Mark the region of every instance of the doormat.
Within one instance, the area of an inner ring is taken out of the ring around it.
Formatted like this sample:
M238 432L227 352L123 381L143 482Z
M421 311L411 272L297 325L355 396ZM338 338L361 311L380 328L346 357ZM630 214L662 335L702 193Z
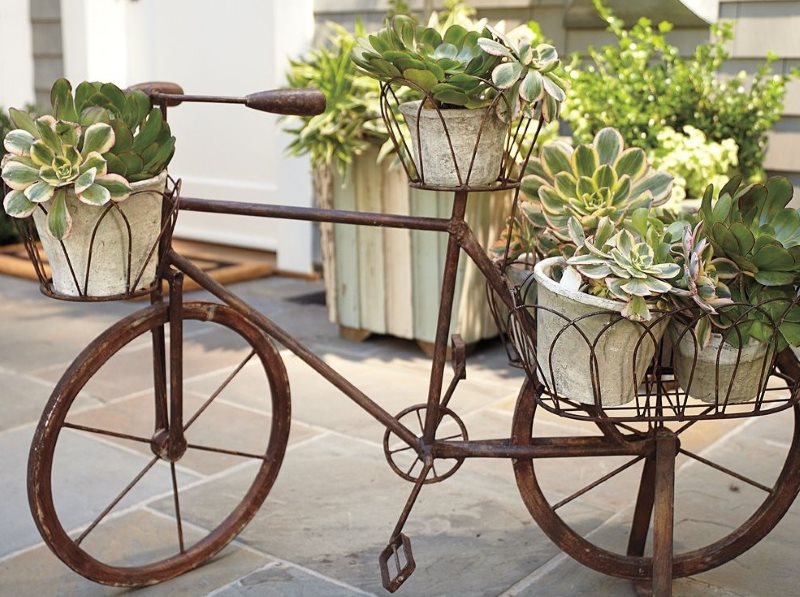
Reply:
M175 250L220 283L227 284L255 279L272 275L276 272L275 257L273 253L185 240L173 239L173 246ZM22 278L38 281L34 267L28 257L24 244L20 243L0 247L0 273ZM198 285L190 278L184 277L184 291L198 290ZM46 268L47 264L44 253L40 251L43 257Z

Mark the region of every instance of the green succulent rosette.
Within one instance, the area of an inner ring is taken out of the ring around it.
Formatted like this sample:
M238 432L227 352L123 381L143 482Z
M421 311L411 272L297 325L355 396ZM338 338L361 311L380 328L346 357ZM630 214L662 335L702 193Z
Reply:
M18 128L9 132L4 140L4 147L8 152L2 164L2 178L10 190L3 200L5 212L12 217L23 218L30 216L39 204L52 200L47 213L47 230L55 239L62 240L69 235L72 223L66 200L67 190L73 190L78 200L89 205L101 206L111 201L122 201L130 195L131 187L124 177L108 172L107 162L103 155L114 145L115 135L111 126L100 122L89 125L85 130L77 123L57 119L50 115L33 120L22 112L11 110L11 120Z

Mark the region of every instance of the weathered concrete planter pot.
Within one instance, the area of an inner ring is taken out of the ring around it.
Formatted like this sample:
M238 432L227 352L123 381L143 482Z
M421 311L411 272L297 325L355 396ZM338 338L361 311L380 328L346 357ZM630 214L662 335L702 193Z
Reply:
M448 187L488 185L499 177L508 125L497 116L494 110L443 109L439 111L426 108L419 110L420 101L402 103L399 108L404 117L411 135L414 160L419 175L427 185ZM473 153L475 158L470 172ZM461 182L456 172L456 162Z
M564 263L563 257L544 259L535 266L534 273L537 284L537 332L536 359L544 375L543 382L560 397L583 403L596 404L590 365L592 348L596 359L598 386L596 390L603 406L617 406L632 401L667 327L668 319L655 317L649 324L640 324L620 317L622 303L566 289L553 279L555 267Z
M740 350L724 342L721 334L713 334L710 344L704 348L699 348L690 331L685 332L686 326L674 321L670 326L670 334L673 346L673 364L676 378L681 388L694 398L709 403L739 403L755 399L763 390L769 377L763 372L769 368L775 351L767 344L752 340Z
M63 242L64 247L47 233L44 214L40 209L34 212L33 217L43 247L51 267L54 292L69 296L112 296L147 288L155 281L157 252L150 253L160 234L162 212L161 208L167 175L165 170L157 177L131 184L134 194L107 212L105 208L87 205L80 202L72 191L68 192L67 203L73 222L71 233ZM128 284L133 285L143 266L144 270L135 287L128 288ZM129 243L131 248L130 278L128 274L128 259ZM52 200L43 205L48 211ZM84 293L88 266L88 284ZM92 257L89 263L90 245ZM105 217L97 224L105 212ZM94 242L92 236L96 228Z

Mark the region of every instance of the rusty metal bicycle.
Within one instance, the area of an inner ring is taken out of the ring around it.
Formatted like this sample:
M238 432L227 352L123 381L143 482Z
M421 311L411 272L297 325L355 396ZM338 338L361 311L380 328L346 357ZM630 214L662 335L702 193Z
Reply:
M111 326L79 355L57 383L34 436L29 459L29 499L36 524L50 549L74 571L94 581L115 586L146 586L170 579L202 565L237 536L266 500L279 471L287 445L290 425L289 381L276 343L293 353L385 427L384 452L391 469L413 486L384 552L376 555L384 587L395 592L415 570L410 541L402 530L423 487L452 477L467 458L511 459L523 501L540 527L566 553L599 572L633 580L658 595L670 595L672 578L696 574L729 561L753 546L779 522L800 490L800 367L790 350L765 358L761 369L764 380L772 374L778 383L760 385L753 399L733 404L718 390L713 402L697 404L675 383L672 365L661 358L665 348L645 325L638 344L653 341L654 355L643 379L632 373L637 394L629 405L604 406L595 352L598 343L587 340L587 373L595 392L592 400L579 402L548 381L543 364L549 356L536 346L537 317L544 310L526 297L526 283L512 282L506 271L515 264L490 259L464 219L470 192L509 189L518 194L520 176L543 122L523 119L509 126L507 147L496 181L488 185L469 185L471 165L462 173L453 155L458 182L449 219L278 206L179 196L179 183L165 196L162 233L154 250L158 257L158 279L153 286L113 298L149 295L151 304ZM178 212L188 211L432 231L448 235L428 393L423 401L396 414L388 412L291 335L171 248L171 234ZM508 438L473 440L451 402L466 371L465 346L458 335L448 338L460 252L472 260L487 280L488 296L512 361L526 371ZM763 491L764 501L742 524L707 544L678 552L673 544L675 460L680 453ZM765 485L680 447L681 434L694 425L720 419L761 415L788 409L794 412L793 441L774 485ZM98 507L92 521L73 532L53 488L88 492L92 486L71 487L58 478L58 451L71 452L69 433L95 436L129 444L148 454L147 464L119 491ZM148 429L126 429L131 420L120 419L116 427L100 427L80 416L81 393L114 355L123 354L132 345L148 345L152 356L146 375L153 380L152 389L142 394L139 408L147 412ZM125 563L107 559L106 542L120 541L113 533L114 515L156 464L168 466L169 495L174 507L176 534L159 550L144 550ZM185 457L235 458L251 464L252 478L215 521L188 530L181 517L180 464ZM638 463L643 464L640 480L629 496L636 500L626 544L612 552L560 516L559 509ZM270 423L253 448L197 442L191 435L204 422L221 392L244 368L257 369L257 380L248 379L248 387L265 398L259 404ZM184 339L208 327L233 333L246 347L240 362L206 399L189 401L182 380L187 356ZM313 91L267 92L240 98L187 95L175 84L144 84L154 104L164 110L184 102L240 103L274 113L310 115L324 110L324 97ZM540 484L536 462L541 459L589 458L618 455L628 460L555 503ZM389 83L383 89L382 113L412 186L442 190L425 182L422 155L416 162L397 121L396 97ZM581 433L545 437L534 431L536 416L545 410L587 426ZM57 298L38 255L32 230L25 237L45 294ZM220 301L184 301L183 280L187 275ZM563 318L562 334L581 334L581 319ZM452 348L453 375L445 385L448 343ZM619 314L599 312L612 330ZM651 526L653 537L651 554L645 550ZM523 141L532 132L532 143Z

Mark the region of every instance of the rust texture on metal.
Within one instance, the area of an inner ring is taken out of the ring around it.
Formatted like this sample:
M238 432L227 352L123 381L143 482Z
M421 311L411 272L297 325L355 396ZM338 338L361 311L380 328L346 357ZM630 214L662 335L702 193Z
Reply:
M544 533L570 556L599 572L647 584L661 597L671 595L671 579L696 574L728 562L756 544L780 521L800 491L800 364L791 352L767 353L760 370L760 382L773 375L784 382L780 386L759 384L759 394L747 402L730 403L730 390L718 386L714 402L696 405L675 381L673 366L653 332L653 325L667 317L683 318L689 331L693 320L685 312L658 313L654 322L644 324L635 351L653 342L656 355L642 380L632 371L634 387L641 388L630 403L620 407L604 405L596 340L588 343L593 403L581 403L560 394L554 379L545 375L541 359L554 359L552 349L540 355L536 339L539 313L559 314L533 303L531 280L512 283L507 275L508 254L499 262L490 259L464 218L472 191L516 189L511 214L518 208L519 182L542 125L523 118L509 126L500 172L494 184L470 186L474 154L465 173L460 170L443 114L436 108L452 155L458 182L449 219L270 205L182 197L180 210L433 231L447 234L436 335L426 401L391 414L286 331L171 248L171 237L178 208L178 192L173 189L162 211L163 231L153 251L159 251L158 282L149 290L151 305L121 320L93 341L74 361L57 384L34 435L28 466L28 496L36 524L49 548L73 570L97 582L120 586L146 586L167 580L201 565L231 541L258 511L276 479L288 441L290 417L289 383L284 364L273 342L283 345L386 428L382 446L390 469L413 486L378 563L384 588L395 592L416 569L409 539L402 531L424 486L452 477L467 458L511 458L521 498ZM453 336L453 376L445 387L446 354L460 257L462 250L486 279L488 299L511 361L528 375L516 403L509 437L473 440L452 404L458 386L466 376L465 346L458 335ZM55 508L52 483L55 450L63 429L150 445L152 457L75 539L67 533ZM172 555L127 567L109 563L85 551L82 543L156 464L168 463L177 535ZM752 515L722 538L686 552L673 542L675 461L679 454L761 491L764 499ZM793 442L772 487L681 447L680 436L695 424L714 419L758 416L787 409L794 410ZM153 435L127 430L107 429L67 420L77 396L113 355L143 336L149 336L153 354ZM194 543L186 542L176 465L187 452L230 456L255 460L259 468L251 485L220 524ZM269 394L269 435L263 452L187 441L186 432L236 376L254 361L264 370ZM575 529L559 514L561 508L639 464L642 468L628 540L623 552L610 551ZM221 325L244 339L251 349L216 389L187 419L183 391L184 323ZM262 92L241 97L187 95L175 84L159 82L140 85L162 109L184 102L234 103L282 114L314 114L324 109L324 100L317 92ZM550 502L537 474L539 459L591 458L614 455L625 461L554 503ZM381 110L397 154L413 186L436 191L446 187L426 185L424 155L415 163L397 109L399 102L394 81L382 87ZM535 418L542 409L590 426L590 434L547 436L533 434ZM186 274L221 303L186 302L182 295L182 277ZM47 296L53 296L31 235L25 241ZM576 319L564 318L562 334L579 329L590 315ZM644 548L650 529L653 533L653 556L646 556ZM612 313L604 334L622 318ZM769 317L776 310L753 306ZM169 282L169 294L164 296L162 280ZM500 93L491 109L502 108ZM532 143L524 139L534 129Z

